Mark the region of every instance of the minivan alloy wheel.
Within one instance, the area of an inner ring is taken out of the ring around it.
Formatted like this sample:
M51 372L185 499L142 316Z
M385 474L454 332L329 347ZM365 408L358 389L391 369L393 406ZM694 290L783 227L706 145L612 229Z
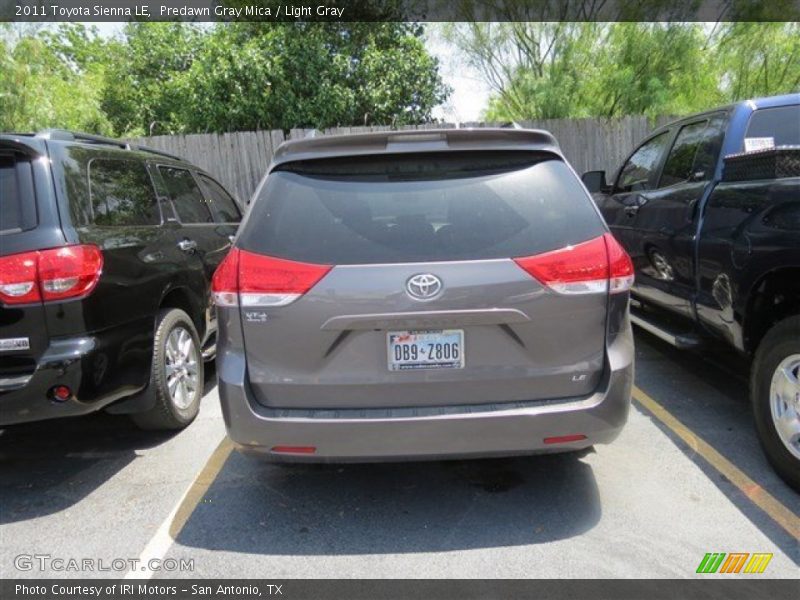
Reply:
M199 384L198 369L199 354L191 335L185 328L178 326L171 331L166 342L166 368L167 386L172 401L179 409L186 409L192 402Z
M794 457L800 459L800 354L794 354L787 357L777 365L772 377L770 387L770 409L775 428L781 440Z

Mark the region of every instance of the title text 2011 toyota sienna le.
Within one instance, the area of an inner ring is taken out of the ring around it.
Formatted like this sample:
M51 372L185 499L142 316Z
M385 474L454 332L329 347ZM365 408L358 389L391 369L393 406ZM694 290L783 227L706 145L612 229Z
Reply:
M633 374L633 346L628 315L628 298L633 269L629 258L610 234L589 195L547 132L527 130L487 129L376 133L300 140L282 145L257 192L231 252L217 270L212 283L219 312L218 374L220 395L228 434L240 449L275 460L362 461L509 455L576 450L615 439L627 418Z

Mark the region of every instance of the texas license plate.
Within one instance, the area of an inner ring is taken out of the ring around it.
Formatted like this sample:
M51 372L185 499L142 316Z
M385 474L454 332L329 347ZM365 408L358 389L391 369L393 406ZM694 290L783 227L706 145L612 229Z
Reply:
M463 368L465 357L463 340L464 336L463 330L429 330L427 331L400 331L388 332L388 367L390 371L421 369Z

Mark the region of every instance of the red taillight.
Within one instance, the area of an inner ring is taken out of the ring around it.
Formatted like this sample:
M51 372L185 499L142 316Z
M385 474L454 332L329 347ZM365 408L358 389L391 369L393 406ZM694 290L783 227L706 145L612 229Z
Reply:
M234 248L229 253L218 268L212 281L212 289L218 304L231 306L239 303L243 306L283 306L292 302L310 290L332 268L327 265L321 265L298 262L256 254Z
M0 299L6 305L23 304L41 301L41 296L37 276L38 252L30 252L0 258Z
M73 299L88 295L94 289L102 272L103 258L101 250L93 245L77 245L18 254L0 258L0 301L7 305L25 304L34 302Z
M632 264L629 257L609 233L585 242L537 255L514 259L517 264L540 282L558 293L569 294L603 293L609 290L613 293L628 290L632 282Z
M98 247L90 245L70 246L39 252L39 276L42 293L42 297L44 301L81 297L89 294L95 287L102 271L103 261L103 255Z

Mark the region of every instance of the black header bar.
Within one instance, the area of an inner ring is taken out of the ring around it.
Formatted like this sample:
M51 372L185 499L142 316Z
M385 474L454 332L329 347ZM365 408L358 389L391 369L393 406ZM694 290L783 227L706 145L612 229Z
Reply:
M259 21L270 22L321 21L408 21L431 22L470 21L571 21L642 22L665 21L707 22L722 21L770 21L783 22L800 20L800 0L647 0L445 0L326 0L293 2L268 0L0 0L0 21L39 22L69 22L172 21L205 22Z
M0 580L0 597L9 600L93 600L214 599L229 598L233 600L269 599L304 600L440 600L526 599L547 600L657 600L688 599L751 600L765 598L780 600L797 598L797 581L734 576L727 578L680 580L460 580L162 580L7 580Z

